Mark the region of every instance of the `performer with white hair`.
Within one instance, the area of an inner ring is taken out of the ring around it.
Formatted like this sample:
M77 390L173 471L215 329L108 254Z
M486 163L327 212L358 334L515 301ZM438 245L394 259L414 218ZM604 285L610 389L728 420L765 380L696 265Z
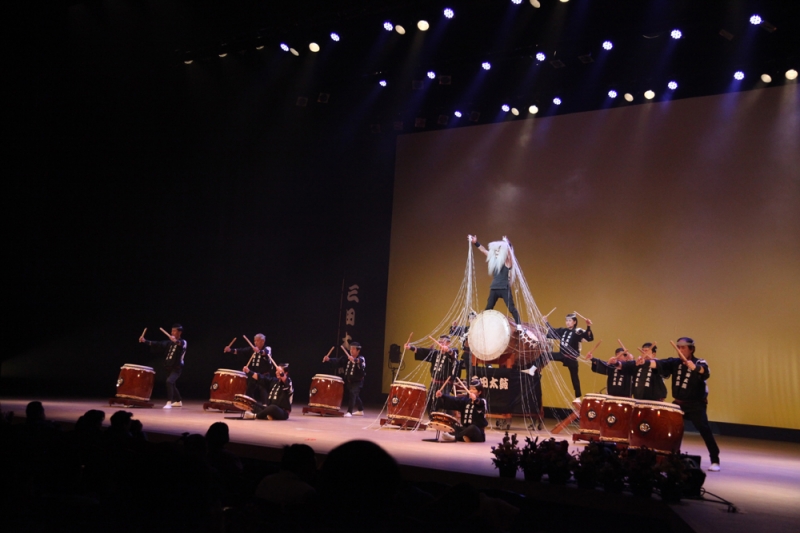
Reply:
M505 235L502 240L490 242L488 250L478 242L476 235L468 235L468 240L474 244L479 250L487 256L488 272L493 278L487 303L485 310L493 309L498 299L503 299L518 326L521 322L519 314L515 306L511 289L514 279L513 263L512 259L513 249Z
M272 374L276 369L272 363L271 358L271 346L265 346L265 334L259 333L254 336L253 343L255 350L249 346L242 348L231 348L230 345L224 348L224 353L232 353L235 355L242 355L249 356L248 362L244 365L257 374ZM248 379L247 384L246 395L257 400L261 403L266 403L267 397L267 390L259 386L258 381Z

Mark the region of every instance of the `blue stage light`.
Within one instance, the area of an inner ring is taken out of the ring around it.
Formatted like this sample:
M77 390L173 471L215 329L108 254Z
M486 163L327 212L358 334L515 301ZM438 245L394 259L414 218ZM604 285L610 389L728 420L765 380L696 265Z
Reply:
M670 34L673 39L680 39L682 36L682 32L678 29L673 29Z
M603 42L602 47L606 50L610 50L613 48L613 44L612 42L607 40Z
M507 104L503 104L501 107L501 108L504 112L508 112L510 109L510 108Z
M483 62L482 64L482 68L487 71L491 69L491 64L488 62Z
M673 81L670 81L668 84L668 88L673 91L677 89L678 87L678 86L677 82Z
M451 19L454 17L454 11L450 8L445 8L443 13L446 18Z
M385 87L387 86L387 84L386 80L380 80L379 83L380 86Z
M755 14L749 18L751 24L755 25L759 25L762 23L762 19L759 15Z
M462 117L462 113L459 111L455 111L454 114L457 118L461 118Z
M558 97L557 97L553 99L553 103L556 105L560 105L562 104L562 100Z
M431 71L428 71L427 73L427 77L430 79L434 79L436 76L435 72Z
M394 28L392 24L393 23L386 21L388 22L384 22L383 26L385 30L390 31L392 31Z
M538 52L535 56L538 61L544 61L546 57L544 53L542 52Z
M745 75L742 71L736 71L734 75L734 77L735 79L740 81L744 79Z
M284 52L288 52L289 50L289 46L284 43L282 43L281 42L280 47Z
M615 90L611 90L608 92L608 96L613 99L617 97L618 95L618 94Z
M330 34L331 39L336 42L340 41L340 38L338 34L334 32Z

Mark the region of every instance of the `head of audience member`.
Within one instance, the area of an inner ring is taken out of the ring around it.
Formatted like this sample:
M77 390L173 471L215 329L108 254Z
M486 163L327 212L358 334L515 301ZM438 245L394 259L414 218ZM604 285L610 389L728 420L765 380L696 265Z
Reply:
M205 436L206 442L209 452L213 453L223 449L230 440L229 435L229 428L227 424L223 422L214 422L209 428Z
M92 409L88 411L77 420L75 427L75 431L81 433L99 433L102 429L102 425L105 419L105 411Z
M27 404L26 409L26 423L32 424L33 423L40 423L45 421L45 413L43 405L40 401L32 401Z
M110 418L110 430L114 432L123 433L130 433L131 424L133 413L121 410L114 413Z
M292 444L294 445L284 447L280 465L280 469L292 472L308 483L313 483L316 477L316 462L314 450L310 446L303 444Z

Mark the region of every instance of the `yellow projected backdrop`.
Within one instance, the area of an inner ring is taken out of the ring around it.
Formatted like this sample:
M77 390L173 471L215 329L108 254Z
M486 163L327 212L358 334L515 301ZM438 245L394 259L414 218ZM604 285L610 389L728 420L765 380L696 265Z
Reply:
M709 361L709 417L715 421L800 429L800 144L800 108L797 84L768 89L410 135L398 139L388 294L385 355L390 343L403 344L412 330L416 340L432 330L446 314L462 281L467 255L466 234L477 234L483 244L508 234L541 312L558 307L551 322L560 327L565 313L576 310L593 320L595 337L604 341L596 356L608 360L620 337L630 350L648 341L658 342L660 357L674 356L668 341L684 335L695 338L698 356ZM567 369L557 362L547 368L543 382L545 406L562 406L547 375L554 370L569 384ZM490 281L482 254L477 254L478 298L483 309ZM580 373L584 393L600 391L606 380L581 364ZM409 352L401 377L417 364ZM384 392L388 392L392 374L384 370ZM499 301L495 309L507 311Z

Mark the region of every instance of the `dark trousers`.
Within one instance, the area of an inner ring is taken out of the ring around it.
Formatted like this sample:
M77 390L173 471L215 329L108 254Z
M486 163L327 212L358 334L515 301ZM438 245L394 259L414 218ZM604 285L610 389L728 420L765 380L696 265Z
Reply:
M493 309L498 299L503 299L506 304L509 311L518 325L521 321L519 315L514 303L513 296L510 289L491 289L490 292L485 310Z
M178 367L172 369L166 381L167 397L168 402L178 401L182 401L182 398L176 386L176 382L180 376L182 372L182 367Z
M569 371L576 398L580 398L582 396L581 392L581 388L578 370L579 368L578 360L574 357L566 355L561 352L553 352L552 357L554 361L561 361L563 365L569 369Z
M720 451L715 439L708 420L707 413L707 404L699 402L693 403L679 404L683 412L684 420L690 420L700 434L704 441L709 452L711 463L715 463L719 464L719 455Z
M246 392L245 394L256 401L263 404L267 403L268 392L265 388L261 386L257 380L248 377L247 381Z
M465 438L469 440L469 442L485 442L485 434L483 430L477 426L473 424L469 425L470 426L460 428L455 431L455 437L457 441L465 441Z
M256 413L256 418L262 420L266 419L277 420L287 420L289 417L289 413L276 405L270 405L266 406L262 404L257 404L254 409Z
M360 382L347 382L347 388L349 393L348 412L352 414L353 412L358 411L363 411L363 403L360 397L360 392L363 386L363 383L359 381Z

